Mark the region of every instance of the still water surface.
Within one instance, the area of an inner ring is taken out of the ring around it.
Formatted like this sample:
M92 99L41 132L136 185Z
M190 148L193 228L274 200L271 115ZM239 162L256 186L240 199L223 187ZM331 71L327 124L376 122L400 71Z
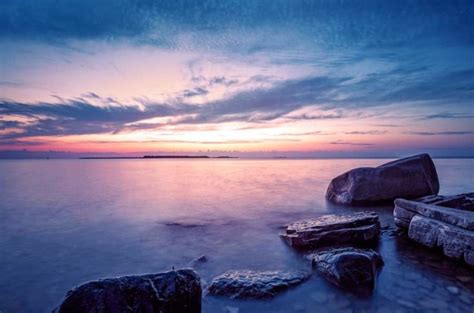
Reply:
M378 249L385 261L373 296L361 299L340 291L316 275L302 285L268 301L237 301L207 296L203 301L203 312L268 312L423 312L472 312L474 305L474 277L472 270L393 235L392 207L356 208L338 206L325 202L324 195L330 179L354 167L379 165L390 160L365 159L347 160L8 160L0 161L0 312L49 312L59 303L68 289L87 281L107 277L163 271L186 266L190 261L204 254L209 260L196 268L204 283L226 270L239 269L272 270L310 269L302 256L285 245L278 236L284 224L302 218L370 209L378 210L385 228ZM474 159L435 159L441 185L441 194L453 194L471 191L474 181Z

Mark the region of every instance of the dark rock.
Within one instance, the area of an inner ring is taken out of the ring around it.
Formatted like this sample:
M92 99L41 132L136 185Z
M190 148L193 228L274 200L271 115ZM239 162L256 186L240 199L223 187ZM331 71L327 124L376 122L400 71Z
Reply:
M260 271L241 270L239 271L229 271L213 279L208 289L209 293L213 295L226 296L232 298L240 298L251 299L270 298L283 291L293 286L300 284L309 278L309 274L304 272L265 271Z
M357 168L347 172L333 179L328 188L326 195L327 199L336 203L343 204L362 204L382 202L392 200L399 197L406 198L416 198L428 195L438 194L439 188L439 183L436 169L432 160L428 154L421 154L411 157L402 159L387 163L375 168Z
M355 244L361 244L371 242L376 240L380 232L380 223L377 214L373 212L361 212L348 215L327 215L317 218L303 220L291 223L287 226L286 233L281 236L288 244L297 248L314 248L332 245Z
M352 291L358 294L369 294L374 289L378 270L383 264L381 256L376 252L372 250L362 250L349 247L345 248L332 249L319 252L310 256L314 268L316 268L317 272L323 276L338 287Z
M96 313L133 312L188 313L201 312L201 290L200 279L195 272L189 269L171 271L163 273L105 279L87 283L69 291L61 305L56 309L56 313Z

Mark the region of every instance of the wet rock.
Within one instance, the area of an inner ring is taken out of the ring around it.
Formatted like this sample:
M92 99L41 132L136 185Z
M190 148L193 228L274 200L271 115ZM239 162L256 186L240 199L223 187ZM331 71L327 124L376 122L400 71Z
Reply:
M137 276L129 276L117 278L104 279L87 283L69 291L61 305L54 311L58 313L81 313L138 312L151 313L155 312L166 313L196 313L201 312L201 289L200 280L196 273L189 269Z
M394 216L395 224L402 229L408 229L408 237L413 240L430 248L438 248L442 250L443 254L451 258L463 260L469 265L474 266L474 211L470 210L474 203L474 193L451 196L447 197L443 196L429 197L422 198L415 201L403 199L396 199L395 202Z
M309 278L309 274L304 272L265 271L259 271L241 270L237 271L229 271L213 279L208 289L209 294L221 296L226 296L232 298L250 299L271 298L277 294L293 286L300 284Z
M438 194L439 188L439 183L436 169L432 160L428 154L422 154L402 159L387 163L375 168L357 168L347 172L333 179L328 187L326 195L327 199L333 202L341 204L363 204L380 202L392 200L396 198L416 198L428 195Z
M417 215L411 219L408 234L409 238L428 247L438 247L442 249L444 255L452 258L464 260L469 265L474 266L474 232L470 231L436 220L419 215Z
M344 248L325 250L311 255L312 264L319 274L323 276L338 287L352 291L358 294L369 294L374 288L377 275L379 269L383 264L381 256L376 252L372 250L363 250L349 247Z
M286 233L281 236L288 244L297 248L305 248L320 247L332 245L355 244L361 244L371 242L376 240L380 233L380 224L378 216L373 212L361 212L348 215L326 215L318 218L301 220L291 223L287 226Z

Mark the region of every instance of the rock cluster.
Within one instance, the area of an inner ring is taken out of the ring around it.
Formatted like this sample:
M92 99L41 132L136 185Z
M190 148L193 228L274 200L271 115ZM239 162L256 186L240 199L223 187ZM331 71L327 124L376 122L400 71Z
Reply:
M201 313L201 288L200 279L195 272L189 269L180 270L154 274L105 279L86 283L68 292L63 302L54 312L61 313L88 313L92 312L99 313L119 312L168 313Z
M315 248L334 245L355 244L361 244L371 242L378 238L380 231L380 224L378 216L375 212L362 212L348 215L327 215L317 218L302 220L291 223L287 226L285 234L280 235L290 245L297 248Z
M390 162L374 168L357 168L349 171L333 179L329 184L326 195L327 199L336 203L353 205L360 204L367 204L393 200L396 198L416 198L428 195L438 194L439 188L439 184L437 172L433 162L427 153L418 155Z
M318 251L308 256L317 272L337 286L352 291L357 294L368 294L373 290L378 271L383 264L381 256L376 251L357 249L350 246L363 246L374 242L378 239L380 232L380 224L378 215L374 212L361 212L347 215L327 215L317 218L302 220L291 223L287 226L285 233L281 235L288 244L299 249L319 249ZM320 250L325 246L327 250Z
M407 229L409 238L430 248L440 248L444 255L453 258L463 260L469 265L474 266L474 211L471 211L474 203L474 193L447 197L442 196L423 198L416 201L412 201L404 199L399 199L395 200L394 218L397 226Z
M225 296L232 298L258 299L265 298L271 298L283 291L293 286L300 284L309 278L309 274L304 272L267 271L233 270L224 273L214 278L207 291L212 295Z

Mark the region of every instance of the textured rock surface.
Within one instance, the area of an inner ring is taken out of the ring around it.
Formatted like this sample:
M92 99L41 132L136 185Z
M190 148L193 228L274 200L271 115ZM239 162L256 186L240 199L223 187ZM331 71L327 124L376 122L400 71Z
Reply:
M328 187L326 195L327 199L336 203L343 204L361 204L379 202L392 200L399 197L406 198L416 198L428 195L438 194L439 188L439 183L436 169L432 160L428 154L422 154L387 163L375 168L357 168L347 172L333 179Z
M432 248L440 248L447 257L464 260L469 265L474 266L474 228L473 193L446 197L447 196L425 197L416 201L401 199L395 199L394 219L396 226L407 229L409 238L426 246Z
M396 224L401 227L405 227L405 225L409 224L412 218L416 215L420 215L444 222L467 230L474 231L474 211L463 210L442 206L438 204L432 204L419 201L414 201L403 199L396 199L395 202L394 215ZM405 222L400 224L399 221Z
M201 290L200 279L194 271L186 269L169 272L139 276L130 276L93 281L80 286L68 292L62 304L55 311L59 313L98 313L121 312L137 312L184 313L201 312Z
M469 265L474 266L474 232L461 228L430 218L419 215L415 215L411 220L408 233L409 238L431 248L438 247L442 249L444 255L452 258L464 260Z
M381 256L376 252L372 250L362 250L349 247L344 248L325 250L310 256L313 266L319 274L323 276L331 282L341 288L350 290L356 293L364 294L369 293L374 289L378 270L383 264Z
M270 298L283 291L293 286L300 284L309 278L309 274L304 272L265 271L257 271L242 270L238 271L229 271L215 278L211 283L208 289L209 293L213 295L226 296L232 298L244 298L249 299Z
M317 218L303 220L291 223L287 226L286 233L281 236L290 245L299 248L314 248L332 245L353 244L360 244L376 240L380 232L380 224L378 216L373 212L361 212L348 215L327 215Z

